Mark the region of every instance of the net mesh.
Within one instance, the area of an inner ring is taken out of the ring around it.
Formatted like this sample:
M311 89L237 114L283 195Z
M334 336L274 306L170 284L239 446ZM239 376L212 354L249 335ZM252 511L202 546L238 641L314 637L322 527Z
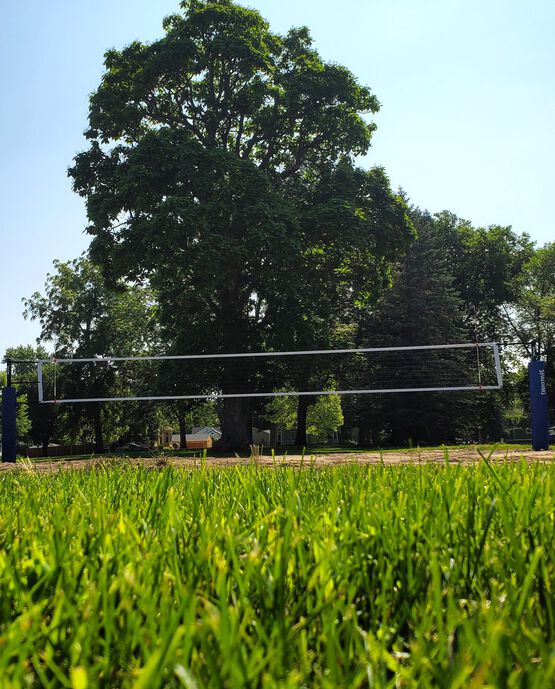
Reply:
M136 399L192 399L257 396L261 397L338 392L344 394L364 394L394 392L489 389L500 387L501 381L496 344L475 344L414 348L397 348L319 352L262 353L229 355L197 355L188 357L100 358L92 360L55 360L41 363L41 392L43 402L58 402Z

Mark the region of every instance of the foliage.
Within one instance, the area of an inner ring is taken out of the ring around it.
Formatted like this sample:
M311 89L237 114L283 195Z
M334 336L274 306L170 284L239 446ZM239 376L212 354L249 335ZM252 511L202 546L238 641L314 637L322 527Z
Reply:
M323 436L326 437L336 432L343 424L344 420L340 396L338 394L318 396L317 400L309 408L307 414L307 432L311 435Z
M31 429L31 421L29 417L29 409L27 397L25 394L17 394L16 425L16 437L19 443L26 443ZM0 373L0 387L5 386L5 375L6 374ZM2 411L0 408L0 422L2 417Z
M527 421L528 415L520 398L513 397L510 401L505 410L504 415L507 421L514 427L523 427L527 425Z
M86 256L67 262L54 261L55 272L47 276L44 295L36 291L29 299L25 299L25 317L39 321L41 326L41 340L55 343L54 357L62 358L113 355L122 356L133 353L143 353L155 346L158 340L154 317L156 310L152 294L148 290L122 283L109 284L105 281L101 272Z
M282 426L288 430L294 429L296 425L297 415L297 401L295 397L288 396L284 397L274 397L265 405L265 416L270 423L276 424Z
M183 13L164 20L165 36L151 44L138 43L106 53L103 81L90 100L90 148L76 157L71 173L75 190L87 200L93 256L109 275L135 280L148 279L158 294L165 347L176 352L242 352L272 347L285 336L294 346L326 336L327 318L346 297L353 308L374 298L387 278L389 263L412 235L404 202L392 192L383 169L366 172L355 167L351 159L367 151L375 126L362 115L378 111L378 99L344 67L323 61L314 49L308 29L292 29L284 36L273 34L259 13L226 0L197 0L181 4ZM248 445L250 431L248 402L226 398L223 407L223 433L228 445ZM240 379L204 380L207 387L233 388L254 378L258 371L245 368Z
M35 363L13 363L12 368L12 380L20 395L25 397L26 404L18 409L18 414L29 420L18 422L18 436L24 441L30 440L33 444L47 447L51 439L58 410L49 405L39 405L38 400L37 367ZM38 359L49 359L49 354L43 346L22 345L8 348L5 353L5 359L33 362Z
M489 686L544 688L555 680L555 598L551 579L555 563L552 523L555 470L553 464L521 462L498 465L372 467L355 465L339 469L244 468L190 471L105 466L47 476L38 472L2 473L0 487L3 521L0 560L0 666L5 686L73 686L138 688L207 687L360 687L393 688Z
M131 356L149 354L158 344L158 328L156 324L156 309L151 290L122 282L108 284L99 269L86 256L69 262L54 261L56 271L47 277L44 295L37 292L24 301L26 309L25 316L41 323L41 341L54 343L54 356L58 358L95 358L101 356ZM115 366L93 364L67 365L56 371L58 389L65 392L65 398L109 397L124 393L135 394L141 381L148 382L149 371L140 365L127 367L131 373L123 375ZM117 438L125 432L128 425L126 410L120 405L112 405L103 409L96 402L85 405L68 405L59 414L58 422L63 425L63 434L72 441L85 438L93 433L98 450L103 448L105 432L108 440Z
M195 404L191 404L185 414L185 423L188 428L211 426L219 426L219 420L216 405L213 401L208 400L198 402Z
M390 290L386 292L377 308L370 311L361 325L361 334L366 346L387 347L416 346L468 342L469 338L464 323L463 303L455 287L449 264L443 248L443 238L434 226L422 225L419 229L419 238L409 249ZM452 442L456 436L465 436L464 431L472 412L472 399L459 394L454 405L454 396L437 393L383 394L377 399L362 401L361 417L372 428L374 444L383 429L388 429L388 439L394 444L407 443ZM429 387L441 380L462 379L465 363L463 355L441 360L435 367L430 359L417 356L410 358L408 353L398 353L397 363L391 366L391 376L405 375L396 387ZM376 370L362 371L370 381L375 377L379 380L389 371L378 362Z
M16 436L19 442L27 442L32 423L29 414L29 408L27 394L17 394L16 425ZM0 388L7 386L7 379L5 371L0 371ZM2 417L2 411L0 406L0 421Z
M478 228L446 211L433 215L412 206L410 212L419 238L401 261L390 291L386 292L378 309L370 307L360 322L359 346L416 345L479 341L504 341L508 335L507 313L521 300L526 265L535 251L527 234L519 236L509 227L494 226ZM350 400L346 406L347 426L359 425L359 441L365 445L387 442L388 438L396 444L410 439L449 442L455 437L479 437L482 433L494 438L500 438L504 406L514 404L516 390L507 386L502 393L483 393L479 395L436 395L430 394L371 400ZM504 357L506 379L513 377L508 358ZM417 386L423 372L412 370L413 382Z
M540 356L548 358L555 349L555 242L537 249L524 268L522 279L523 288L519 296L513 320L509 314L506 314L513 329L514 334L518 337L530 357L531 353L529 345L532 340L536 342Z
M31 429L31 420L29 417L29 408L27 395L23 394L17 396L16 425L16 431L18 439L24 441L28 440L28 436Z
M519 302L522 288L524 267L533 254L533 244L527 234L518 235L509 227L493 225L487 228L476 227L446 211L432 217L413 208L414 223L432 224L442 238L454 280L454 284L463 302L463 311L466 328L475 341L497 341L503 338L506 332L506 308Z
M344 423L341 400L338 394L316 396L314 401L308 406L307 415L307 433L314 436L327 436L337 431ZM297 421L297 398L288 396L272 398L267 404L265 410L265 417L272 423L280 425L289 430L295 429Z
M507 321L510 329L521 343L520 351L529 357L532 355L530 342L535 341L539 356L546 361L546 380L551 407L551 413L555 414L555 241L537 249L523 270L522 281L523 287L515 308L506 312Z

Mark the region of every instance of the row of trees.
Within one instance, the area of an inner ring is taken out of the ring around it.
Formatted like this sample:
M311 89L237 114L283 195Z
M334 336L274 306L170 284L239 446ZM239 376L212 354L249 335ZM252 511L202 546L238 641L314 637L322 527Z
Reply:
M76 192L86 200L91 240L89 256L70 263L57 263L43 294L35 294L26 303L26 314L42 323L42 339L58 357L168 353L212 353L323 349L370 344L400 345L499 339L511 332L524 345L538 329L543 351L550 358L553 344L547 323L553 291L547 267L552 246L535 252L529 240L504 227L476 228L448 213L433 216L410 207L405 196L392 190L383 168L361 169L355 159L368 151L375 126L367 118L380 107L376 97L344 67L325 62L314 48L307 28L293 29L284 36L276 35L258 13L227 0L185 0L180 13L164 19L165 36L151 44L136 42L124 49L107 51L102 82L90 99L88 149L77 155L69 172ZM441 397L387 398L353 399L344 404L344 433L356 428L362 442L446 439L501 416L497 397L456 401ZM160 407L141 405L104 408L94 404L64 412L66 428L91 429L100 445L106 436L131 435L159 424ZM225 400L220 411L223 448L248 446L253 420L267 421L285 411L238 398ZM259 372L253 369L222 377L205 372L194 382L199 392L217 389L224 393L249 385ZM65 380L67 390L87 387L96 396L105 396L122 382L108 366L102 374ZM321 373L315 370L295 374L285 366L274 377L274 387L304 388ZM297 443L305 445L310 406L320 402L307 396L298 399L296 413ZM189 406L175 402L174 409L182 429ZM169 378L177 390L182 382L175 370Z
M460 394L431 393L345 398L341 406L336 396L284 398L250 404L247 422L263 428L274 422L297 430L297 444L306 445L308 433L326 433L341 429L343 439L358 439L361 445L414 442L434 442L476 437L479 432L500 437L503 418L522 423L526 413L526 388L523 365L531 340L536 340L547 363L549 385L553 380L553 352L555 329L555 283L553 267L555 244L535 249L526 236L518 237L507 227L476 228L448 213L432 216L413 208L410 213L418 233L401 260L392 265L392 281L375 304L353 309L347 300L328 325L327 340L315 342L319 347L400 346L472 341L512 341L503 356L506 383L503 393ZM162 353L168 349L160 322L157 297L152 288L124 282L108 283L100 268L84 257L76 261L55 264L56 271L48 277L45 294L37 293L26 301L26 316L41 321L43 342L55 345L49 353L45 346L12 348L5 355L13 359L92 357L107 355L134 356ZM14 376L21 393L20 434L45 447L52 438L75 442L93 437L99 449L109 442L153 442L164 425L178 427L183 435L193 425L216 424L225 411L216 404L199 402L80 404L58 407L37 405L34 365L15 365ZM167 394L172 385L177 395L183 391L179 371L158 369L154 378L151 371L138 369L140 380L120 376L115 369L96 365L88 368L69 366L59 368L57 384L66 397L100 397L142 393ZM298 389L321 385L329 372L319 366L290 370L284 365L272 379L277 388ZM195 390L206 393L219 383L199 370ZM348 370L349 385L363 388L367 371ZM412 370L414 386L418 386L420 371Z

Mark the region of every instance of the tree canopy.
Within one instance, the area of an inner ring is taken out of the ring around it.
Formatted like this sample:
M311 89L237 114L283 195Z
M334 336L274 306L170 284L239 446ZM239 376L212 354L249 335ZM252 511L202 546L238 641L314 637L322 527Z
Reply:
M259 13L226 0L197 0L182 3L183 12L164 20L165 36L151 44L135 43L120 51L107 52L104 77L90 101L89 149L76 157L71 172L75 190L86 198L92 241L91 254L111 279L147 280L157 294L164 341L168 351L191 352L255 351L286 340L290 343L329 338L312 325L328 322L343 301L355 308L376 298L388 279L389 266L413 235L404 200L392 192L383 169L364 171L355 166L353 157L367 152L375 126L363 116L378 111L378 99L343 66L325 62L314 49L308 29L293 29L283 36L272 33ZM224 443L235 446L248 445L250 430L248 404L241 400L224 401ZM207 387L222 382L206 380Z
M53 355L58 358L92 358L100 356L119 356L144 355L152 351L158 341L158 330L155 317L156 308L151 294L147 289L121 282L111 285L107 284L99 267L85 257L71 261L54 263L56 271L48 276L44 294L37 292L25 301L25 316L41 323L41 339L54 345ZM66 366L58 372L60 386L66 390L66 396L77 398L114 396L121 393L125 380L111 367L88 364L81 366ZM61 416L65 419L68 433L78 438L90 424L94 429L96 447L103 450L106 427L111 427L114 435L121 433L125 426L121 408L113 405L103 410L97 402L84 405L68 405Z
M51 437L56 415L56 409L38 404L38 390L36 365L32 362L37 359L46 359L50 356L43 346L22 345L14 347L8 347L3 360L13 360L12 367L12 381L18 391L17 426L17 434L21 443L29 440L33 443L47 447Z
M329 433L342 424L345 438L358 426L358 442L440 441L479 432L487 424L500 428L501 408L514 418L521 418L523 380L519 360L534 338L548 364L548 387L554 378L553 244L537 250L529 238L505 226L477 227L447 211L434 215L411 206L403 192L394 193L383 168L361 169L357 158L368 152L376 128L371 116L381 107L375 95L346 68L321 58L306 27L293 28L283 36L273 32L259 13L228 0L184 0L181 11L164 19L161 39L107 51L100 85L90 97L86 150L77 155L69 171L75 191L86 200L91 247L86 257L56 264L43 292L25 300L27 316L41 321L41 339L63 357L97 357L103 355L237 353L453 343L457 341L501 341L515 335L521 347L506 365L512 387L504 397L489 394L476 399L421 395L339 399L306 395L271 403L234 398L206 405L179 400L167 405L81 406L40 417L29 389L31 426L24 433L46 445L54 427L73 439L94 432L99 449L107 438L152 440L163 421L178 423L183 439L194 418L221 419L223 449L240 449L250 445L252 424L285 418L300 446L317 426ZM66 369L63 384L77 394L101 397L139 390L141 375L151 394L213 393L245 393L260 384L266 389L304 390L359 389L380 372L355 357L352 364L333 365L333 357L314 359L305 366L285 357L269 366L250 356L233 368L225 359L212 368L195 359L194 376L167 360L149 372L138 363L135 374L117 375L113 366L89 367L81 377ZM414 385L428 371L411 370Z

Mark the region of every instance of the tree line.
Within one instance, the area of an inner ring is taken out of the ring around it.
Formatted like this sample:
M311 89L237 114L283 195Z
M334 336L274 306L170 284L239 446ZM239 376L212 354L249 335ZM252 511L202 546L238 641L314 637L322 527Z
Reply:
M41 346L57 357L80 357L248 352L510 340L517 343L507 370L509 384L501 394L447 396L437 393L348 398L340 406L307 396L282 404L238 398L225 399L219 407L190 402L69 405L63 410L38 408L27 432L35 438L94 436L98 447L115 438L150 438L165 418L185 429L193 414L218 415L223 430L222 449L247 447L252 426L286 418L296 428L297 444L305 445L313 414L327 430L340 425L343 440L355 439L362 444L445 441L482 432L499 434L503 416L526 406L521 364L531 340L537 340L553 381L554 286L554 244L537 249L528 237L503 226L478 227L447 212L432 215L412 206L404 192L394 192L383 168L361 169L356 160L368 151L375 128L369 117L380 109L376 96L345 67L321 59L306 28L291 29L285 36L274 33L259 13L226 0L185 0L180 12L164 19L164 37L148 45L137 41L124 49L107 51L102 81L90 100L87 150L77 155L69 172L75 190L86 202L91 242L87 255L68 263L56 262L43 292L25 299L26 316L41 323ZM90 396L110 396L123 383L108 366L100 371L64 372L66 390L87 390ZM193 382L199 392L236 390L260 371L247 371L224 377L204 371ZM302 389L323 372L317 370L291 371L286 365L272 375L275 388ZM178 371L167 369L150 386L183 385Z

